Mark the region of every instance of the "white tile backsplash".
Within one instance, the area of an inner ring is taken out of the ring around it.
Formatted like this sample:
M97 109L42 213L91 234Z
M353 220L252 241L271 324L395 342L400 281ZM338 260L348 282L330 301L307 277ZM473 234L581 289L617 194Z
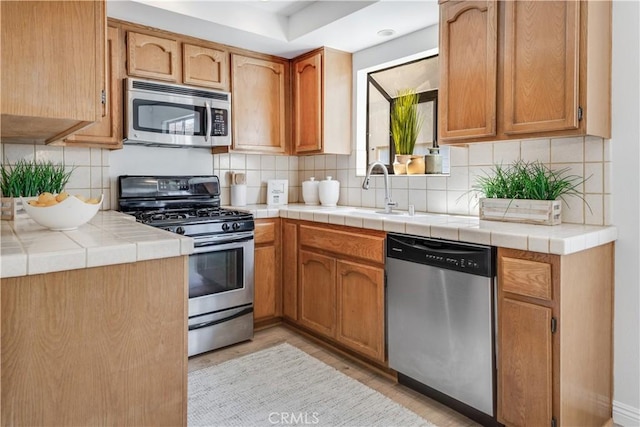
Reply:
M572 138L567 138L551 139L551 163L574 163L578 162L582 163L584 158L584 138L580 137L576 137Z
M549 163L551 154L550 140L546 139L542 139L538 140L530 140L522 141L520 145L521 149L521 159L527 162L531 162L538 161L544 163Z
M391 176L392 198L399 203L401 209L406 210L411 203L420 212L478 215L477 198L468 190L474 185L476 177L490 173L492 165L501 163L505 165L521 158L526 161L541 161L554 169L569 168L568 173L591 178L578 188L585 197L586 202L576 197L568 198L569 204L563 203L563 223L611 224L611 192L610 141L599 138L578 137L483 143L451 147L451 173L449 177L437 176ZM228 171L247 173L247 200L249 204L266 203L266 180L278 177L289 179L289 203L301 201L301 182L314 175L319 181L330 175L341 182L340 203L355 206L382 208L384 203L384 182L381 176L372 177L370 190L362 190L363 177L357 175L355 154L349 155L281 156L237 153L211 155L211 169L221 178L223 203L229 203L229 188ZM73 192L87 196L104 193L106 197L103 209L117 205L116 175L122 174L117 165L110 167L110 151L94 148L62 147L33 144L18 144L2 143L0 147L0 160L11 164L21 158L49 160L77 166L69 185ZM545 246L543 242L534 242L535 247ZM586 206L587 201L591 207L591 213Z

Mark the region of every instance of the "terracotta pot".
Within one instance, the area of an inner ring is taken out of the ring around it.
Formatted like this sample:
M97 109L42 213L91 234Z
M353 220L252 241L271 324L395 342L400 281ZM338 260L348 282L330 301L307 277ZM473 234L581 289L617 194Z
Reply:
M410 160L407 164L407 174L411 175L414 174L425 174L425 163L424 156L418 155L412 155Z

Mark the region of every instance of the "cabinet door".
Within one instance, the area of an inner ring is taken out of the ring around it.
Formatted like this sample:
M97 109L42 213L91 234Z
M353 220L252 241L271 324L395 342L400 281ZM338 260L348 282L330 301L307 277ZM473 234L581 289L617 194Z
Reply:
M537 426L550 425L552 417L552 362L551 309L529 303L503 298L499 307L498 342L498 420L506 425L515 426Z
M232 54L232 93L233 149L237 150L270 153L286 153L285 108L286 95L285 86L285 78L286 68L284 63Z
M254 278L254 320L258 321L272 319L281 315L281 294L280 231L280 219L257 219L255 225Z
M572 129L578 129L577 111L578 105L579 42L580 20L579 1L505 1L504 6L505 15L504 94L504 134L513 134Z
M283 290L283 316L293 320L298 320L298 286L297 233L297 225L293 223L283 222L283 229L282 250L283 268L283 278L282 282Z
M121 117L122 99L122 93L121 66L119 46L120 40L119 29L109 26L107 29L107 45L106 68L107 83L105 86L105 114L101 120L82 131L69 137L65 141L66 145L81 146L91 146L103 148L122 148L122 121Z
M224 90L228 90L228 59L229 55L227 51L183 43L183 59L182 63L183 69L183 82L187 84L212 88Z
M384 342L384 269L338 260L337 265L337 327L336 336L337 340L355 350L379 361L384 362L385 355Z
M294 101L294 137L295 153L301 153L322 151L322 52L310 57L294 62L294 87L293 91Z
M275 317L277 315L276 282L277 278L276 269L276 250L275 246L260 247L255 249L254 292L254 319L258 321L263 319Z
M300 284L299 288L300 308L299 318L300 324L329 337L335 337L336 321L336 309L335 305L336 287L336 262L334 258L306 251L300 251Z
M0 85L3 89L0 95L0 109L1 113L0 136L2 142L21 141L35 141L54 142L102 118L101 93L105 84L104 72L106 19L104 1L1 1L0 6L1 55L2 71L0 75Z
M440 8L440 83L438 109L440 140L444 141L475 137L496 136L497 66L497 2L493 0L485 1L444 2Z
M137 33L132 31L128 31L127 36L127 74L130 76L161 80L172 82L178 82L179 75L178 68L178 42L174 40L146 34Z

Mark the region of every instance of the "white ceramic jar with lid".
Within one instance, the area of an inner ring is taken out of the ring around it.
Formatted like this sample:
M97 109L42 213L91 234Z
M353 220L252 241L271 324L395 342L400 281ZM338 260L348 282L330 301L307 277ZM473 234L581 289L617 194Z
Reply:
M319 205L319 181L315 181L315 177L310 177L308 181L303 181L302 186L302 193L303 199L306 205Z
M319 195L320 203L324 206L336 206L339 198L340 186L339 181L333 180L331 176L327 176L325 180L322 180L319 184Z

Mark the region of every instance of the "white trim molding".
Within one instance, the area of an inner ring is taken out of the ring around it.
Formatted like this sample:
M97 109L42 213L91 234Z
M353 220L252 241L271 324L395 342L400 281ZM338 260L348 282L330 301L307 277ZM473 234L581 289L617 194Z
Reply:
M613 419L615 424L626 427L635 427L640 426L640 409L614 400L613 403Z

